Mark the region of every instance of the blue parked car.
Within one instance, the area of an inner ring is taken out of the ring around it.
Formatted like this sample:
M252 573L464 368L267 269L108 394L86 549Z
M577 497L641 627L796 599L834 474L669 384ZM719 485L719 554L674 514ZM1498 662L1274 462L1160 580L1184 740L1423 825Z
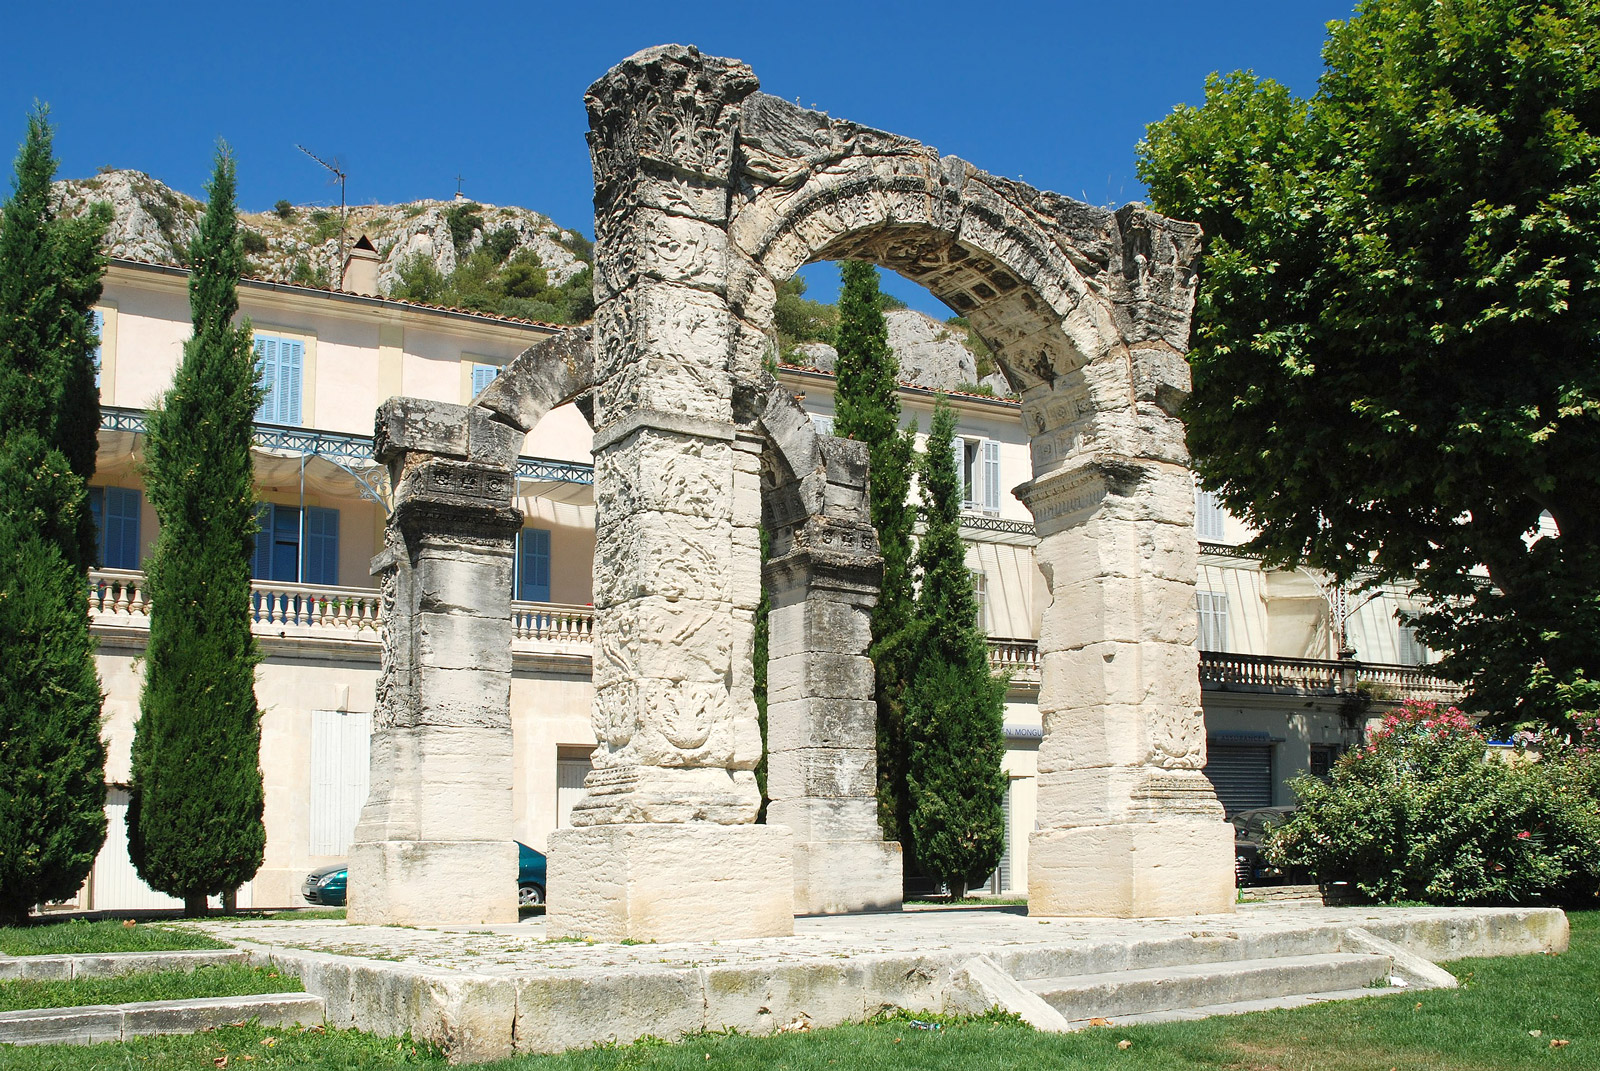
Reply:
M348 872L346 863L333 863L315 869L307 877L302 892L305 900L313 905L336 907L346 905ZM518 897L519 906L537 906L545 903L546 872L547 860L544 854L520 842L516 842L519 850Z

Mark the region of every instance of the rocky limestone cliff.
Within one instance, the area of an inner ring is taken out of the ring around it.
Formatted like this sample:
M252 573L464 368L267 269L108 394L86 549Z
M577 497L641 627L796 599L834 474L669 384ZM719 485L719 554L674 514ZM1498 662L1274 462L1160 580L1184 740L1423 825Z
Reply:
M395 205L360 205L348 207L346 221L347 245L365 233L382 255L378 288L387 294L396 279L398 266L417 254L429 259L443 275L454 270L459 259L481 246L489 235L506 230L515 236L508 249L511 255L525 249L537 253L552 284L561 285L585 267L577 251L588 248L581 234L558 227L547 216L521 208L480 204L476 214L483 222L462 241L459 253L452 232L450 212L463 202L425 200ZM93 201L109 202L114 216L108 235L108 251L112 256L182 266L205 205L136 170L108 170L92 178L59 181L55 185L63 215L78 215ZM285 212L241 213L251 274L261 278L337 287L340 277L338 208L293 205Z
M1002 397L1011 391L1001 375L995 374L979 379L977 357L969 343L969 329L955 324L948 324L913 309L897 309L885 312L888 341L899 362L899 380L934 390L947 391L984 386ZM829 372L835 371L837 353L834 347L824 342L805 342L794 346L794 358L797 362Z

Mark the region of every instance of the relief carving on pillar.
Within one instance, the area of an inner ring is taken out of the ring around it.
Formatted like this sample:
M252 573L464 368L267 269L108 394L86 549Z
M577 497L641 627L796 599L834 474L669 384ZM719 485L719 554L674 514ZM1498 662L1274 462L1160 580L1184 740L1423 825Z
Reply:
M1200 770L1204 765L1204 722L1200 711L1169 705L1156 709L1148 718L1149 750L1146 763L1162 769Z

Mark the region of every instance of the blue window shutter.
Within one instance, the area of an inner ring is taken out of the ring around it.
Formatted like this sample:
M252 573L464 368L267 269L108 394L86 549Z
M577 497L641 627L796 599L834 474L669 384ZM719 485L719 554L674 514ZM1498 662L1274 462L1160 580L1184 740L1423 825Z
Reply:
M314 506L306 509L303 581L309 584L334 585L338 584L339 524L339 510Z
M275 422L277 359L277 339L257 336L254 341L258 385L265 391L261 405L256 414L257 421Z
M88 492L88 500L96 534L96 561L102 565L105 563L106 555L105 525L104 518L104 487L89 487Z
M104 562L108 568L139 569L141 548L140 529L142 494L137 490L107 486L104 490L103 516L104 520Z
M304 342L270 336L256 336L254 344L258 382L266 392L261 406L257 413L257 419L269 423L297 425L302 423L301 404Z
M302 388L303 342L280 340L280 381L284 387L284 401L280 408L280 422L295 425L302 424L301 401Z
M500 372L500 368L496 366L477 364L473 366L472 379L472 394L474 398L495 380Z
M1000 469L1000 444L994 440L984 439L982 445L983 483L982 506L987 511L998 511L1000 507L1001 484Z
M267 580L273 579L271 572L273 533L273 506L267 502L257 506L258 531L255 536L255 550L253 555L251 572L254 579Z
M551 533L547 530L535 528L523 528L519 538L519 549L517 597L523 601L550 602L550 585Z

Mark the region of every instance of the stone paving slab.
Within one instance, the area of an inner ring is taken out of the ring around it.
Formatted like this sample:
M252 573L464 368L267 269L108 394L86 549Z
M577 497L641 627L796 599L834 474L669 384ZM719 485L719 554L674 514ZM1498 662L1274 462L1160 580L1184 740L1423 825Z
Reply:
M282 993L140 1002L117 1005L104 1005L0 1012L0 1044L30 1045L47 1044L91 1044L149 1035L193 1033L253 1019L266 1026L321 1023L323 1016L323 998L309 993Z
M992 988L975 983L968 965L983 955L1017 981L1185 965L1367 951L1351 945L1350 930L1359 929L1432 962L1463 957L1565 951L1568 935L1566 916L1555 909L1351 908L1275 904L1247 905L1227 915L1141 920L1028 917L1021 909L988 908L796 919L793 937L630 945L547 939L538 919L502 926L418 928L363 925L331 920L206 920L203 929L248 951L252 961L294 971L308 990L326 999L327 1022L393 1036L407 1032L441 1045L463 1060L495 1059L517 1052L551 1052L600 1043L731 1028L760 1035L800 1020L818 1027L859 1020L889 1008L976 1014L993 1004Z
M0 957L0 979L71 980L76 978L105 977L160 971L192 971L199 967L247 962L247 953L237 949L181 950L170 951Z

